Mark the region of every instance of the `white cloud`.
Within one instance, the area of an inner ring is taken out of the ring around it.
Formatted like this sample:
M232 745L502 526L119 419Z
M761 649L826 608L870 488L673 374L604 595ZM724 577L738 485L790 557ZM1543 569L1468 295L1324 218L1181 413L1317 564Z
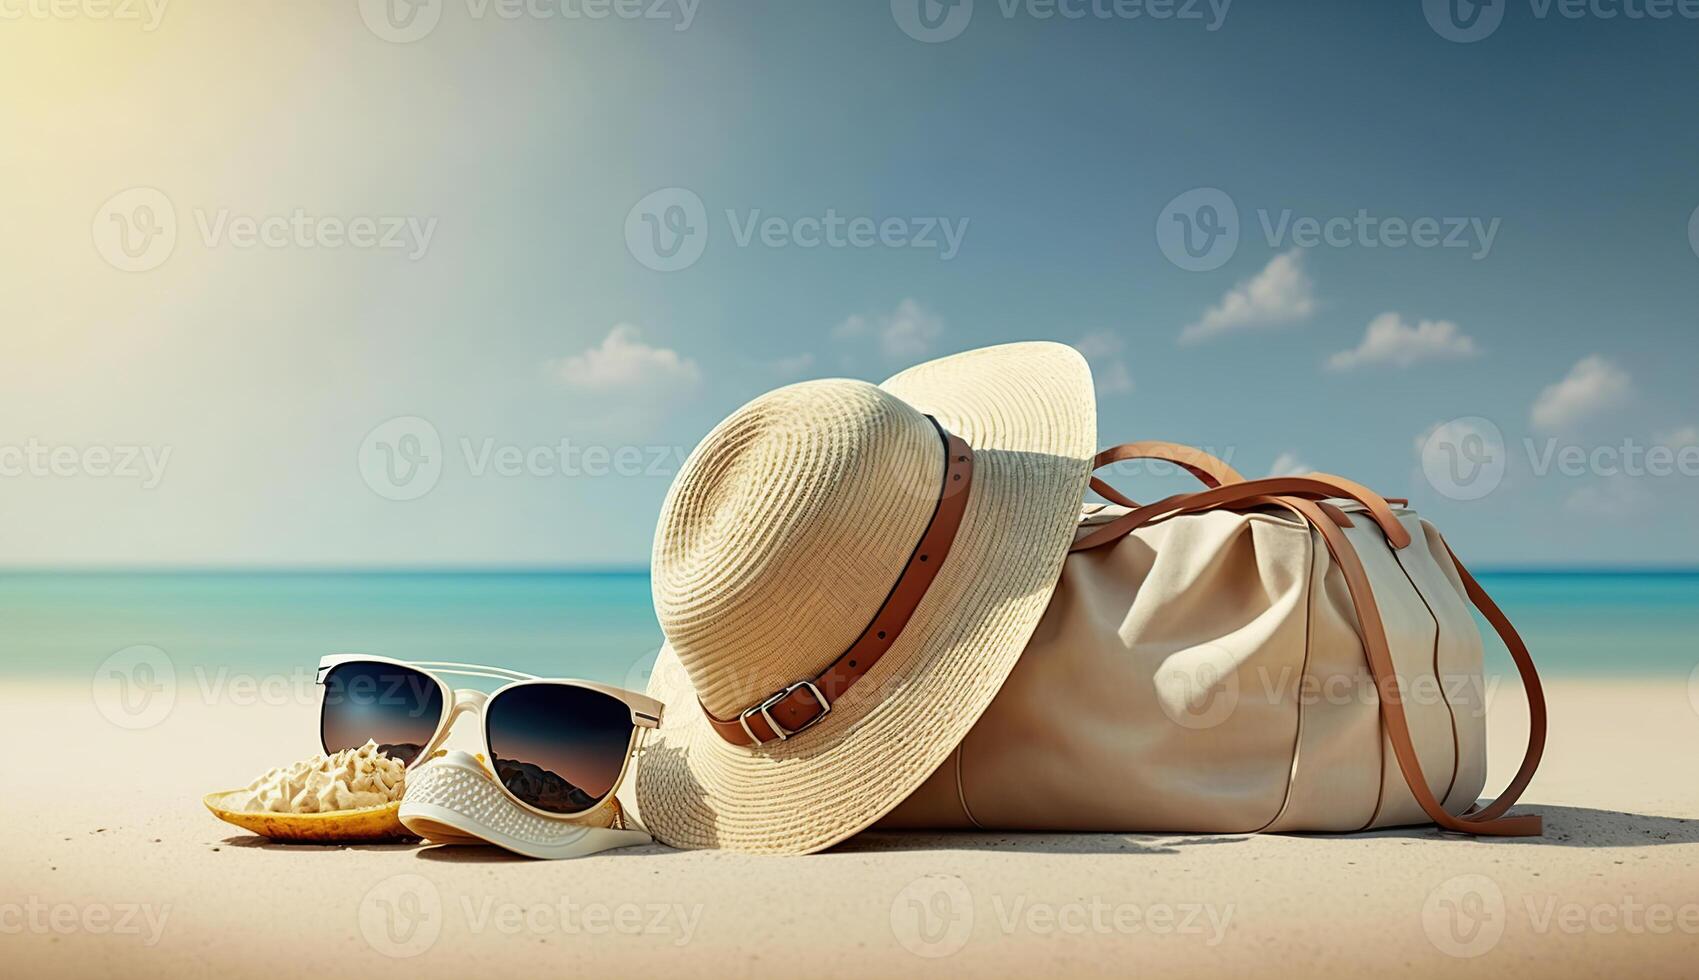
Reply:
M1086 335L1073 345L1087 360L1114 356L1120 354L1124 348L1124 342L1117 334L1107 330L1099 330Z
M1119 394L1131 392L1134 386L1130 371L1121 356L1124 346L1123 339L1109 330L1091 332L1074 345L1092 366L1096 390L1104 394Z
M1207 310L1200 320L1186 326L1179 335L1179 342L1183 345L1201 342L1230 332L1275 326L1309 317L1316 308L1312 283L1302 267L1302 251L1294 249L1274 257L1264 269L1250 279L1235 286L1214 306Z
M933 350L935 343L944 331L944 321L911 298L904 298L891 313L872 316L852 315L832 330L834 339L842 341L874 340L883 356L889 360L906 362L922 359Z
M812 368L816 360L812 353L805 352L800 354L779 357L767 362L767 366L776 374L783 376L794 376L802 374Z
M1549 431L1569 426L1595 413L1620 405L1632 393L1632 382L1628 373L1610 361L1598 355L1591 355L1577 362L1565 378L1541 391L1531 410L1531 421L1535 428Z
M572 356L547 361L545 367L553 378L572 388L602 392L624 388L693 386L701 377L696 362L682 356L675 350L650 346L640 341L640 330L628 324L617 324L599 345Z
M1314 468L1307 463L1301 460L1295 452L1285 451L1279 454L1272 465L1268 475L1272 477L1304 475L1314 472Z
M1444 359L1460 359L1474 356L1480 352L1473 339L1461 332L1455 323L1443 320L1437 321L1423 320L1414 325L1404 320L1395 312L1386 312L1374 318L1368 325L1362 340L1355 349L1333 354L1326 363L1330 370L1343 371L1366 365L1390 364L1401 368L1425 361Z
M1677 429L1655 434L1653 441L1655 445L1663 446L1678 450L1689 447L1699 446L1699 426L1688 425Z
M1646 512L1650 501L1649 494L1630 477L1622 474L1580 486L1569 494L1564 503L1565 508L1571 512L1592 517L1602 517L1614 520L1622 520Z
M1123 361L1115 360L1094 373L1095 388L1098 392L1108 394L1123 394L1132 392L1135 387L1128 368Z
M1414 451L1417 458L1421 458L1429 441L1443 426L1454 425L1454 422L1442 422L1432 424L1414 438Z

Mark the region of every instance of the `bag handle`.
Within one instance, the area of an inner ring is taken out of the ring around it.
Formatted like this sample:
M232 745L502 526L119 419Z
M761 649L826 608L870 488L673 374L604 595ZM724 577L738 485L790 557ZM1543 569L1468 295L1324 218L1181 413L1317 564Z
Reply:
M1174 463L1186 470L1210 488L1244 482L1244 478L1227 463L1204 451L1177 443L1153 440L1121 444L1100 451L1093 459L1092 471L1115 463L1136 459L1152 459ZM1123 506L1136 508L1140 505L1094 475L1090 481L1091 488L1106 499Z
M1523 683L1530 710L1530 728L1529 739L1519 770L1498 798L1476 815L1476 819L1492 819L1502 814L1512 806L1531 781L1542 757L1547 735L1548 712L1541 682L1530 652L1514 626L1481 585L1455 555L1448 543L1441 537L1441 543L1464 584L1466 593L1471 601L1493 627L1511 655Z
M1341 529L1350 523L1326 498L1351 499L1365 506L1395 549L1410 545L1410 534L1392 513L1386 499L1354 482L1324 473L1303 477L1282 477L1218 485L1202 492L1176 495L1135 510L1095 529L1074 543L1072 551L1088 550L1115 541L1152 522L1199 511L1278 505L1293 510L1317 530L1345 581L1369 668L1377 687L1382 724L1409 789L1424 813L1441 828L1484 836L1539 836L1543 829L1540 815L1505 815L1531 780L1543 753L1547 727L1547 712L1542 687L1529 651L1512 624L1441 539L1471 601L1494 627L1510 652L1523 681L1530 705L1530 733L1522 764L1506 789L1489 806L1456 816L1448 812L1428 787L1403 708L1403 697L1386 633L1365 567ZM1130 448L1122 445L1099 455L1099 459Z
M1175 495L1134 510L1094 529L1071 546L1071 551L1088 550L1114 541L1149 523L1199 511L1261 505L1270 497L1292 498L1319 501L1337 498L1352 500L1364 506L1395 548L1402 549L1411 543L1410 536L1385 499L1353 481L1327 474L1316 473L1305 476L1274 477L1220 486L1201 492Z
M1156 459L1174 463L1187 470L1209 489L1247 482L1241 474L1225 462L1202 450L1172 442L1151 440L1123 444L1100 451L1093 459L1093 470L1122 461L1137 459ZM1095 475L1090 480L1091 489L1112 502L1130 508L1142 506ZM1330 518L1342 527L1353 527L1353 523L1346 514L1330 503L1319 502ZM1388 499L1388 503L1403 505L1408 501Z
M1543 752L1546 730L1546 712L1543 694L1530 656L1516 631L1459 562L1452 556L1470 598L1485 615L1491 606L1497 617L1488 616L1509 649L1527 686L1530 709L1530 736L1521 768L1515 778L1489 807L1454 817L1431 792L1417 755L1403 706L1403 697L1384 627L1364 566L1340 528L1325 518L1310 515L1310 523L1318 529L1345 578L1369 664L1379 692L1382 722L1409 790L1428 817L1444 829L1485 836L1540 836L1543 828L1540 815L1505 815L1529 782ZM1308 501L1295 502L1301 508Z

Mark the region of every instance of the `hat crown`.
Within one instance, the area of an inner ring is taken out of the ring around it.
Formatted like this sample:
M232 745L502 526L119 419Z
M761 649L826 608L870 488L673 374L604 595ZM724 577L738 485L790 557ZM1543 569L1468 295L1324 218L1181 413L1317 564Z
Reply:
M669 492L657 530L652 563L654 602L661 626L705 707L718 717L733 717L780 687L818 675L858 638L884 602L936 510L946 459L936 427L921 412L877 386L847 379L796 384L756 398L717 426L690 455Z

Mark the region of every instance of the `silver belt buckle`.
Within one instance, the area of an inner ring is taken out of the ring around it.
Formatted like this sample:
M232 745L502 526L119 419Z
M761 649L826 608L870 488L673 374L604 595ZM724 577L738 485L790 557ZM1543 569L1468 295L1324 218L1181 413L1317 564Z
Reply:
M831 706L817 685L812 680L802 680L794 683L776 692L759 704L744 711L739 717L739 723L754 745L766 744L753 732L748 719L757 712L763 716L779 741L783 741L812 727L832 711ZM821 712L795 730L788 730L778 723L771 712L771 708L794 692L806 687L821 708Z

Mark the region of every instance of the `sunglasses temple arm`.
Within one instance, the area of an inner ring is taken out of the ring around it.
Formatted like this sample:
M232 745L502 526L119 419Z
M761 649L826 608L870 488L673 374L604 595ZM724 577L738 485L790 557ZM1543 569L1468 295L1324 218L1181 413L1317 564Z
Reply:
M501 668L449 662L429 662L421 661L410 664L416 667L434 672L462 676L471 676L520 681L538 679L535 675Z

